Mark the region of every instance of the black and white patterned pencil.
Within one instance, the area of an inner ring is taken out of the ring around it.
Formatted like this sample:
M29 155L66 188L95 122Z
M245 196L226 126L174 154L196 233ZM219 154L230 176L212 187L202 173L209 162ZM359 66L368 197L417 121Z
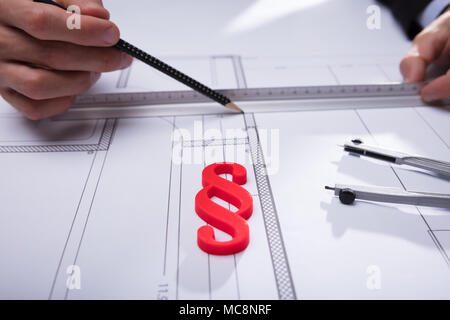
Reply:
M134 46L124 40L120 39L118 43L114 47L121 51L126 53L152 67L189 87L195 91L219 103L229 109L238 112L244 112L238 106L227 97L219 92L212 89L172 67L160 60ZM64 7L51 0L33 0L36 2L44 3L56 6L65 9Z
M118 43L114 47L151 66L159 71L184 84L199 93L209 98L234 111L243 112L238 106L227 97L219 92L212 89L206 86L160 60L130 44L124 40L120 39Z

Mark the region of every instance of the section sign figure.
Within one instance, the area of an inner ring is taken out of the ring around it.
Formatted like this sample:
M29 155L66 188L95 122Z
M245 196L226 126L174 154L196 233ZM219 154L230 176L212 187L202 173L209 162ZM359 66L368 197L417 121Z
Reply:
M203 189L198 192L195 199L195 211L202 220L209 224L199 228L197 234L197 240L199 248L207 253L215 255L231 255L242 251L247 248L250 240L249 229L247 221L253 213L253 199L249 192L241 186L247 182L247 171L241 164L224 162L222 163L215 163L208 166L202 171L202 181ZM226 241L216 241L213 227L222 231L230 235L233 239ZM216 197L231 204L239 210L234 212L218 204L211 199ZM232 182L220 176L223 174L230 174L232 177Z

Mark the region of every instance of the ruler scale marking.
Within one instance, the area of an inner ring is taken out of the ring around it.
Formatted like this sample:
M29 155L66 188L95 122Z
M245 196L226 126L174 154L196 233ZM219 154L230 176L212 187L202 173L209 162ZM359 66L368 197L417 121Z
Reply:
M348 85L297 87L261 88L239 89L227 89L218 91L232 98L236 101L292 100L317 99L365 98L414 96L419 95L423 84L413 83L405 83L402 84L360 85ZM172 91L120 93L109 93L93 95L82 95L77 98L74 106L79 108L87 106L100 105L106 106L123 105L158 105L171 104L194 103L203 103L209 101L206 97L199 95L194 91Z

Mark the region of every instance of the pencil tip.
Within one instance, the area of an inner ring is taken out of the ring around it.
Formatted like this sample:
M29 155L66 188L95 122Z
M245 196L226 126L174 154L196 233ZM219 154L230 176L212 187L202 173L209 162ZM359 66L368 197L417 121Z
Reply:
M233 110L237 112L243 113L243 110L237 106L234 102L231 102L225 105L228 109Z
M325 186L325 189L328 190L333 190L334 192L335 188L329 186Z

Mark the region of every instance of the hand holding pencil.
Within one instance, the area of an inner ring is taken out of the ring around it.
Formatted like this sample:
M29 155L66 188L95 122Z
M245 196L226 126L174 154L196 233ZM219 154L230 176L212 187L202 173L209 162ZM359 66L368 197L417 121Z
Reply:
M156 58L121 39L119 29L109 19L109 12L103 8L101 0L60 0L56 2L49 0L0 0L0 38L4 39L6 50L0 51L0 93L4 99L30 119L36 120L53 116L63 113L71 107L75 96L89 89L100 78L100 73L126 68L131 64L134 57L233 111L242 112L229 98L175 69ZM77 5L80 9L80 29L69 29L67 25L68 13L64 9L70 5Z
M68 30L66 22L69 15L62 9L29 0L0 0L0 93L5 100L29 118L35 120L61 114L71 107L74 97L90 88L99 78L101 73L126 68L133 62L130 56L110 47L119 41L120 33L116 25L109 21L109 13L102 5L101 0L62 0L58 1L62 6L77 5L81 10L81 30Z

